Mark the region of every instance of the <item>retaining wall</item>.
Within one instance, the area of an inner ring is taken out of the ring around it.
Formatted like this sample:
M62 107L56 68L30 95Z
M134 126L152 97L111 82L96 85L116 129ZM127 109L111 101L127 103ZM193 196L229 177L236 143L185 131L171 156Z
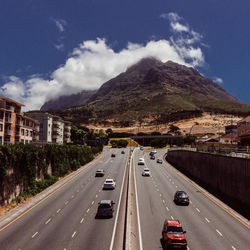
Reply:
M174 151L169 151L166 157L167 161L181 171L186 173L192 177L199 180L207 186L220 193L228 198L246 205L246 206L250 207L250 160L246 159L203 153L180 150L172 150Z

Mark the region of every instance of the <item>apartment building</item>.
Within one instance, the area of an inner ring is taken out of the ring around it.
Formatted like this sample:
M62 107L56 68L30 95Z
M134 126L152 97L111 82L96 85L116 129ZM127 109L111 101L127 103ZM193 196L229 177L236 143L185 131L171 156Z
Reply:
M5 144L24 143L24 144L39 140L38 135L39 129L39 125L37 121L26 116L21 113L21 107L25 106L9 98L4 97L0 95L0 144Z
M70 141L71 132L70 131L71 127L71 123L66 121L64 121L58 116L52 115L46 112L45 113L43 112L37 111L35 112L29 112L27 115L33 119L38 120L40 124L40 128L39 133L40 143L44 144L48 143L57 144L61 145Z
M247 117L239 121L238 120L237 127L238 135L240 142L240 144L245 145L250 145L250 116L247 116Z

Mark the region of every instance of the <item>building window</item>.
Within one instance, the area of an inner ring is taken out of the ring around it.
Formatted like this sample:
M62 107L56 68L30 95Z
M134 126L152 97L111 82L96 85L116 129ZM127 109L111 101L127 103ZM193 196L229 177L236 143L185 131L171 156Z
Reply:
M2 136L0 136L0 144L2 144L3 140Z
M0 131L3 131L3 124L0 124Z
M29 132L30 131L26 130L26 136L29 136Z
M250 126L250 122L246 122L246 126Z

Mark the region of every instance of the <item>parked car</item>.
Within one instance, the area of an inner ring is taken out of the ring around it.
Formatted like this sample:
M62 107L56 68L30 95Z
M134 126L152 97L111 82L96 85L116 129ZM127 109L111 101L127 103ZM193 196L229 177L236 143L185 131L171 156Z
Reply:
M163 163L161 159L157 159L157 163L163 164L161 163Z
M177 204L185 205L189 205L189 197L185 191L176 191L175 195L174 196L174 202Z
M151 154L150 159L154 160L156 158L154 157L156 156L152 155Z
M148 177L152 174L150 174L150 170L148 168L144 168L143 173L142 171L142 176Z
M102 169L98 169L95 174L95 177L103 177L104 175L104 170Z
M172 220L166 219L163 226L162 234L162 238L164 246L167 249L187 249L187 241L185 235L186 231L183 231L183 229L179 221L180 220Z
M145 160L143 158L139 158L138 163L138 165L145 165Z
M106 179L104 183L103 188L104 190L111 189L115 189L116 183L114 179Z
M113 153L112 152L111 157L114 157L117 156Z
M113 208L115 203L111 200L102 200L97 204L99 204L98 207L97 211L96 218L106 217L110 217L112 218L113 216L114 208Z

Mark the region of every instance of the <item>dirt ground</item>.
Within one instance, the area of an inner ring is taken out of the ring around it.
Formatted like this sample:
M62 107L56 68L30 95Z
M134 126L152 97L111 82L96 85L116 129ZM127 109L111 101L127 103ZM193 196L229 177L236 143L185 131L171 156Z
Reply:
M120 128L114 127L108 127L92 125L87 125L88 127L97 131L101 129L105 130L111 128L115 132L127 132L135 134L139 132L150 132L157 131L163 133L167 133L170 124L172 124L180 128L183 134L189 133L194 134L214 133L215 134L221 132L225 132L225 126L233 124L236 125L238 121L242 119L243 117L234 116L230 115L212 115L209 113L205 113L200 117L182 120L177 122L167 124L162 124L151 126L146 125L148 124L142 124L141 126L125 127Z

